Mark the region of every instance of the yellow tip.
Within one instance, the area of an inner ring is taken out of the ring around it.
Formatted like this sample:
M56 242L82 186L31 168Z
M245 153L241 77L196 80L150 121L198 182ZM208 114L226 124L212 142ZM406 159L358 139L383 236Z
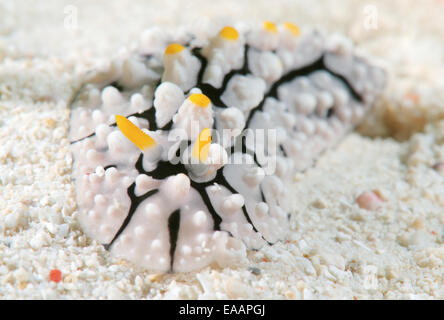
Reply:
M211 101L210 100L206 95L198 93L194 94L191 94L188 99L193 103L198 106L202 108L204 108L208 107Z
M209 148L212 140L210 128L204 128L200 133L197 140L196 140L193 148L192 155L195 159L199 159L201 163L202 162L205 162L208 157L209 152Z
M141 150L143 151L147 149L156 145L155 140L145 133L139 128L126 118L120 115L116 115L115 117L117 125L123 134L133 143Z
M221 37L226 40L230 40L234 41L238 39L239 35L237 30L235 28L228 26L226 26L221 30L219 34L220 36Z
M185 47L181 45L176 43L175 43L168 45L168 46L165 51L165 54L170 55L175 54L181 52L184 48Z
M275 24L269 21L265 21L263 24L264 29L269 32L272 33L277 34L278 32L278 30Z
M285 22L287 23L284 23L284 27L291 32L294 36L298 36L300 35L300 31L299 27L289 22Z

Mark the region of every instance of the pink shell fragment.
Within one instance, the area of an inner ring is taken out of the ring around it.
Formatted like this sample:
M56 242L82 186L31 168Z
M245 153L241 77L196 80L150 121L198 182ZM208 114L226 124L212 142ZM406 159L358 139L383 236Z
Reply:
M360 208L372 211L376 210L382 206L383 202L373 191L364 191L357 197L356 201Z

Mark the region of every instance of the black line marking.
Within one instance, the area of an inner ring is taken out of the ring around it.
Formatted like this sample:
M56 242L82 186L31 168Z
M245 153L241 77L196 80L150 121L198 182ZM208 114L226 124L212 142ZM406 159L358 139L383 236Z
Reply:
M177 209L169 216L168 221L169 236L170 242L170 269L172 273L173 271L174 257L177 244L178 237L180 225L180 220L181 218L180 213L180 209Z
M245 44L244 51L244 61L242 67L239 69L234 69L229 72L225 75L220 88L216 88L208 83L203 83L203 77L206 67L208 63L207 59L201 54L201 48L194 48L192 51L193 55L198 58L201 63L201 68L198 75L198 81L196 87L200 89L204 94L208 96L213 104L218 107L227 108L227 106L220 98L225 90L229 81L236 75L245 75L250 73L248 67L248 58L249 46Z
M135 196L135 181L134 183L129 186L131 187L128 187L127 192L131 200L131 205L128 213L124 221L119 229L113 238L108 244L104 244L105 250L109 250L112 245L115 241L125 229L130 222L134 214L138 207L143 201L157 193L160 190L156 189L152 190L139 197Z
M281 145L280 143L279 148L283 154L285 158L286 157L287 158L288 157L286 152L282 144Z
M114 87L120 92L124 91L124 89L123 85L121 85L117 80L115 81L114 81L107 86L112 86Z
M213 221L213 230L217 231L221 230L220 225L222 221L222 219L216 211L212 204L210 199L206 190L206 188L214 183L217 179L213 180L214 181L203 183L198 183L191 180L191 186L200 194L203 201L212 217Z

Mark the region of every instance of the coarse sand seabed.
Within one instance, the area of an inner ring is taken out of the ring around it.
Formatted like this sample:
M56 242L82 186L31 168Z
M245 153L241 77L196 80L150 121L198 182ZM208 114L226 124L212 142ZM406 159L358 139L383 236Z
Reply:
M147 299L179 298L194 299L232 298L283 299L388 299L444 299L444 165L435 165L444 162L444 119L444 31L442 25L444 1L374 1L370 3L354 1L319 1L306 4L302 1L232 1L211 2L207 1L41 1L33 8L27 0L11 1L0 1L0 299L114 298ZM266 19L278 22L290 20L305 28L316 27L333 32L341 32L354 40L359 48L375 57L387 69L390 79L384 97L358 131L349 135L339 146L326 153L312 169L296 176L292 192L296 208L291 219L292 232L289 241L249 253L248 265L222 269L209 268L186 274L150 274L108 254L100 244L87 238L79 228L71 176L71 156L67 137L70 100L81 84L84 74L115 54L119 47L136 45L144 29L156 25L172 28L179 24L195 24L221 17L234 21L259 22ZM384 200L383 207L374 211L361 210L354 199L365 190L373 190ZM71 8L66 5L73 5L78 15L78 29L64 29L63 22ZM378 17L378 29L365 29L365 13L375 9ZM62 271L62 282L50 282L49 273L54 267Z

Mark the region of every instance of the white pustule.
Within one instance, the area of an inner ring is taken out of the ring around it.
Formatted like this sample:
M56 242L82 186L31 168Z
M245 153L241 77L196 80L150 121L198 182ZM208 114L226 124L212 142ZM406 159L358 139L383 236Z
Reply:
M209 45L202 50L202 55L207 58L208 62L207 67L203 76L203 81L217 88L221 87L224 77L227 73L233 69L238 69L242 67L243 61L245 40L237 31L235 28L227 26L222 29L218 34L218 35L211 40Z
M224 147L219 144L213 143L211 144L210 144L208 157L205 162L208 168L208 173L212 175L214 173L225 165L228 161L228 156L226 151Z
M140 38L140 48L141 53L146 54L154 54L165 50L165 43L167 43L168 36L167 35L162 28L158 27L153 27L148 29L143 32Z
M154 94L154 101L153 103L156 110L156 123L160 128L165 126L171 120L173 116L177 111L185 99L184 93L181 88L173 83L169 82L162 82L157 88Z
M279 47L282 48L289 50L294 50L297 46L299 43L301 33L300 28L296 25L292 23L288 22L286 22L280 26L279 27Z
M260 50L268 51L276 49L279 41L278 30L277 26L273 23L269 21L265 21L261 29L250 32L247 38L247 42L252 46Z
M173 117L174 129L182 129L189 140L195 140L198 136L200 131L206 128L212 128L214 120L212 107L210 99L206 95L199 93L193 93L183 102L178 111Z
M328 38L327 37L326 44L326 49L342 56L351 56L353 52L353 42L349 39L345 37L345 36L338 33L335 33Z
M257 186L261 183L265 176L265 172L264 171L261 167L253 166L253 167L246 169L246 171L242 178L247 185L252 188Z
M135 184L136 184L135 189L135 194L136 196L140 196L153 189L158 187L160 183L160 181L156 180L149 176L144 174L140 174L136 177Z
M151 80L158 79L159 75L152 70L147 67L143 62L138 60L134 58L129 57L122 62L121 76L119 79L119 83L127 89L132 89L140 87L145 84L147 84Z
M232 214L236 213L244 206L245 202L245 201L244 197L240 194L232 194L232 195L225 197L222 203L221 208L222 212L225 214Z
M266 88L266 82L261 78L254 76L250 75L244 76L240 75L236 75L231 78L227 85L227 88L223 94L222 93L221 100L229 107L235 107L241 110L245 113L257 106L262 100L264 96Z
M198 73L200 69L200 61L190 53L190 51L180 44L173 43L166 48L163 59L164 67L164 72L162 76L162 82L169 81L179 86L183 91L187 91L196 85Z
M244 114L240 109L233 107L229 107L219 112L219 117L217 117L217 126L218 130L222 133L222 143L224 147L228 147L232 145L235 137L242 133L242 130L245 126L245 118Z
M183 153L183 160L191 178L195 181L200 182L208 181L214 178L218 170L224 166L228 161L228 156L224 147L215 143L211 143L211 132L209 128L205 128L199 135L198 139Z
M283 65L279 57L275 53L268 51L264 51L250 50L248 55L249 67L252 73L256 76L264 79L269 85L280 78L283 73Z
M136 110L136 112L141 113L146 110L150 107L144 96L140 93L135 93L131 95L130 101L131 109Z
M185 174L181 173L176 175L168 177L161 187L162 191L172 204L173 203L180 205L187 197L190 190L190 180Z
M261 219L265 218L268 215L269 211L269 206L264 202L260 202L256 204L255 208L255 212L258 218Z
M103 103L104 108L112 108L117 106L123 103L124 102L123 98L121 94L115 87L111 86L107 86L102 90L101 99Z

